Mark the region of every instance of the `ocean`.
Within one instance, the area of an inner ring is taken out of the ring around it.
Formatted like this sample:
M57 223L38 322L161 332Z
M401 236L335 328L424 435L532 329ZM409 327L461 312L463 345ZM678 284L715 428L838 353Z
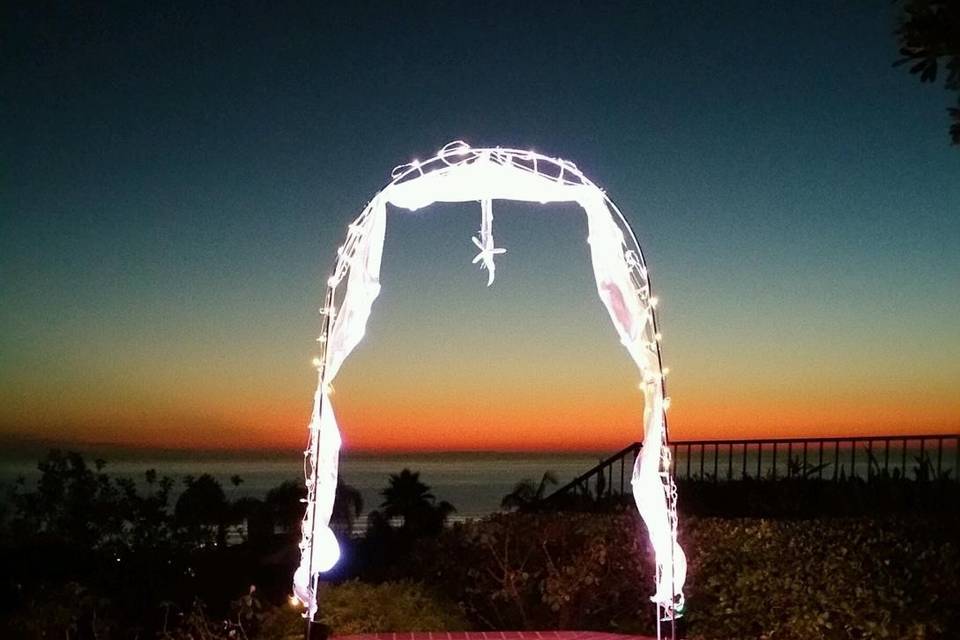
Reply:
M368 512L381 506L381 490L388 484L389 476L407 468L418 472L438 500L446 500L455 506L454 522L498 512L501 499L520 481L528 478L538 483L545 471L552 471L559 483L547 493L589 470L613 451L589 453L474 453L342 454L340 466L341 479L360 491L363 501L361 528ZM263 498L269 490L286 481L302 480L303 453L265 454L239 453L130 452L114 450L105 454L89 448L83 451L89 463L99 457L107 461L106 472L116 477L128 477L143 485L146 470L155 469L159 476L169 476L176 482L170 504L174 504L186 476L207 473L217 478L230 500L245 497ZM775 466L778 477L787 476L787 450L782 444L777 458L766 444L761 457L756 447L713 448L709 445L702 450L693 449L688 456L682 445L676 453L673 467L678 478L709 476L738 478L743 470L753 476L759 470L766 476ZM834 449L829 444L823 453L824 478L831 478L835 468L867 478L870 466L866 444L845 443ZM912 477L921 453L918 441L910 441L906 447L895 441L887 454L880 440L870 446L877 462ZM38 455L14 455L0 453L0 486L15 482L21 476L30 487L40 476L37 466ZM956 479L960 460L955 440L949 440L940 449L929 445L922 453L935 466ZM821 461L819 448L809 447L808 463L815 465ZM624 484L629 484L630 463L624 469ZM799 446L790 452L794 460L803 454ZM232 484L231 478L236 475L243 479L237 487ZM0 487L0 502L7 493ZM610 480L619 486L619 477ZM618 464L612 471L621 473Z
M437 500L446 500L456 507L455 520L477 517L498 511L502 497L511 491L516 483L526 478L539 482L545 471L552 471L561 485L593 467L606 453L417 453L413 454L344 454L340 464L340 478L360 491L364 501L363 514L379 507L382 501L380 491L388 484L389 476L406 468L420 472L421 480L430 486ZM263 498L269 490L285 481L302 480L303 454L279 455L225 454L221 455L169 453L156 454L127 452L113 456L89 451L84 454L89 463L98 457L108 461L104 471L114 476L132 478L139 483L145 483L144 474L149 468L172 478L177 489L183 488L183 479L189 475L211 474L221 483L228 498L252 497ZM0 484L7 485L22 477L29 486L38 480L37 460L35 456L0 459ZM242 483L234 487L230 478L235 475L242 477Z

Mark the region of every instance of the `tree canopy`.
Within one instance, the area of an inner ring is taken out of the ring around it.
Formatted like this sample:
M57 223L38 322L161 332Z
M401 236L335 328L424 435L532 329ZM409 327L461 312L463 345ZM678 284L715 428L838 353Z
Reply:
M901 0L902 10L896 32L901 58L894 62L896 66L910 64L910 74L918 75L921 82L936 83L941 66L945 69L944 85L947 90L957 93L957 106L946 109L952 121L949 132L953 145L960 145L960 0Z

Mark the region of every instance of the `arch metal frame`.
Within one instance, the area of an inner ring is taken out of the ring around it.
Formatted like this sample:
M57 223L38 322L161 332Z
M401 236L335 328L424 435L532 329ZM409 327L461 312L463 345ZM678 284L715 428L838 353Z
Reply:
M300 546L301 563L294 577L294 594L306 607L305 616L312 620L317 612L316 592L320 573L333 568L340 553L329 523L336 486L341 439L330 400L332 381L342 363L363 336L370 309L379 291L379 271L387 204L413 211L438 201L480 201L483 215L479 238L473 240L481 250L475 260L490 271L488 285L494 280L494 256L504 250L493 248L491 200L504 199L546 202L575 201L582 205L588 216L593 265L599 291L623 343L640 369L644 399L644 446L634 465L632 484L637 507L646 524L656 558L656 593L652 596L658 620L670 622L670 634L675 636L675 621L684 608L682 588L686 572L686 558L677 541L677 492L672 473L666 414L669 405L656 311L657 304L643 252L632 226L612 199L569 161L525 150L506 148L473 148L459 140L443 147L433 158L395 167L389 180L348 227L345 241L339 249L320 312L323 316L319 355L314 361L319 376L309 428L309 443L304 452L304 472L307 494ZM499 185L484 191L483 184ZM481 191L471 191L479 183Z

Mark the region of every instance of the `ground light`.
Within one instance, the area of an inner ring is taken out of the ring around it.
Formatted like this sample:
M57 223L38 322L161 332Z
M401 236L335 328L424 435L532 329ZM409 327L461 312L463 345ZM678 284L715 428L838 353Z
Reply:
M506 250L495 245L493 231L493 200L508 200L543 203L576 202L587 214L591 259L598 293L622 342L638 368L643 399L644 444L633 468L632 489L637 508L646 525L656 564L655 593L650 597L656 607L658 620L673 622L683 612L686 557L677 540L676 488L673 480L666 417L668 407L655 310L657 298L652 295L649 274L634 232L614 202L571 162L528 151L504 148L473 148L459 141L446 145L433 158L395 167L391 182L375 195L348 229L327 284L326 297L320 311L324 317L319 356L313 361L319 373L309 431L309 444L305 452L306 509L302 525L301 560L294 576L294 595L305 607L305 616L312 621L318 609L316 593L320 573L330 570L339 559L339 545L329 526L335 495L341 439L331 399L333 382L343 362L363 338L371 308L380 291L379 277L388 205L413 212L437 202L480 202L481 222L478 235L471 239L479 251L473 261L487 271L487 286L494 284L496 269L495 258Z

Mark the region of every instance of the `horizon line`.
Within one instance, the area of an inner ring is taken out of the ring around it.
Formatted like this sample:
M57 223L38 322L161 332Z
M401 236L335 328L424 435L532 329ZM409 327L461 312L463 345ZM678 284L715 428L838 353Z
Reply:
M77 450L81 453L89 453L97 449L127 454L134 453L149 453L159 455L178 455L191 454L204 456L219 455L241 455L258 454L268 456L303 455L307 447L288 445L258 445L254 444L233 446L199 445L165 445L110 441L93 441L36 437L21 433L0 433L1 458L20 457L29 453L34 454L41 450ZM417 448L399 447L368 448L364 447L342 449L341 454L362 456L443 455L489 455L530 454L559 455L592 454L607 455L639 441L625 439L624 443L605 448L557 447L557 446L450 448L435 446ZM671 441L679 444L692 443L793 440L870 439L918 439L926 437L960 437L960 432L947 429L942 432L908 433L880 433L869 435L835 435L729 439L717 438Z

